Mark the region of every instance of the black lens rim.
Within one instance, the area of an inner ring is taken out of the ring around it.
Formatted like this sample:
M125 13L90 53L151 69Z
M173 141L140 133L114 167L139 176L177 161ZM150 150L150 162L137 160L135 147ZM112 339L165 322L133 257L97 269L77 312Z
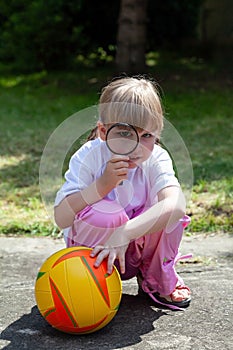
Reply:
M118 123L114 123L107 131L106 136L106 144L108 148L112 153L120 155L127 155L133 152L134 152L137 147L139 143L139 137L138 133L136 129L133 125L127 123L121 122L116 122ZM114 152L116 151L112 150L108 143L108 136L110 131L117 126L126 126L132 128L136 135L137 139L137 140L136 144L134 148L128 152L122 153Z

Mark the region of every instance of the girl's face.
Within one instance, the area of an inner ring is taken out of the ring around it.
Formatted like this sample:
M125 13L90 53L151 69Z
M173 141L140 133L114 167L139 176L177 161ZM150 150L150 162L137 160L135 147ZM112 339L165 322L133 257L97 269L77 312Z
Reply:
M131 147L135 149L131 152L126 155L129 157L129 168L133 169L140 165L149 158L153 150L156 139L156 132L150 132L146 130L141 128L135 127L138 137L137 139L138 143L136 143L135 136ZM127 154L123 152L127 151L127 141L126 144L124 140L128 138L128 130L123 127L120 127L113 130L113 143L110 145L113 145L120 149L123 147L119 154ZM102 123L99 123L98 128L99 132L99 136L106 142L106 136L111 128L114 124L103 125ZM123 138L124 142L121 142ZM114 145L114 141L116 142ZM130 134L129 137L130 140ZM113 152L116 153L118 152Z
M153 150L155 144L156 138L156 133L154 132L150 132L140 128L136 128L138 134L139 140L138 146L136 148L132 153L128 154L129 160L129 168L133 169L134 168L135 168L141 164L149 158Z

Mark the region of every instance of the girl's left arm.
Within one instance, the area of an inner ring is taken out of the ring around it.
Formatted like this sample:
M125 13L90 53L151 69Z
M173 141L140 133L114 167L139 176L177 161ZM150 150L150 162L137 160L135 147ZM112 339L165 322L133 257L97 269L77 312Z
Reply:
M137 217L133 219L128 221L124 226L124 231L127 237L131 240L135 239L148 234L161 231L162 229L166 229L169 233L169 229L180 219L185 215L186 205L185 198L183 193L180 187L175 186L171 186L161 190L158 194L158 202L151 207L146 211Z
M184 216L186 207L185 199L181 189L177 186L172 186L162 189L158 194L158 202L146 211L138 216L128 221L123 225L117 228L105 244L104 246L98 246L94 248L91 255L97 257L95 264L97 268L105 258L108 257L108 272L110 273L115 259L118 258L120 263L121 271L123 274L125 270L125 262L124 258L129 242L150 233L158 232L165 229L169 232L169 229L180 219Z

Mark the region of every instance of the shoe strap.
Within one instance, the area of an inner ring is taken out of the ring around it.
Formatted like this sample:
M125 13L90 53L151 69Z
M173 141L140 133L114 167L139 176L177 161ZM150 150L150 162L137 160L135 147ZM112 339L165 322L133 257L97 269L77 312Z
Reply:
M174 260L174 264L176 264L178 261L186 259L189 259L193 257L193 254L191 253L189 253L185 255L181 255L181 253L178 253L175 258Z
M173 310L177 310L184 311L184 309L172 304L164 303L157 299L154 294L150 293L147 294L152 298L152 300L158 304L160 304L169 308Z

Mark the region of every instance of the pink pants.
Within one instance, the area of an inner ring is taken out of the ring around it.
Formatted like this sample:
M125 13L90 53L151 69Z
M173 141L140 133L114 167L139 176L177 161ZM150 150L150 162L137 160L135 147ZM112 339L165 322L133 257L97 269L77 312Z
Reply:
M182 278L175 272L175 265L178 255L178 251L184 229L189 224L190 220L189 216L184 216L175 226L172 231L168 233L164 230L143 236L130 243L125 255L126 265L126 272L120 276L124 280L129 279L135 276L139 273L142 277L142 287L145 292L158 292L164 295L169 295L174 289L177 284L184 285ZM129 218L124 209L117 202L106 200L102 200L90 206L88 206L76 215L73 225L69 232L67 238L65 236L67 247L78 246L84 246L93 247L97 245L103 245L114 230L117 227L125 223ZM133 215L137 216L143 211L139 211ZM118 261L114 262L119 271Z

